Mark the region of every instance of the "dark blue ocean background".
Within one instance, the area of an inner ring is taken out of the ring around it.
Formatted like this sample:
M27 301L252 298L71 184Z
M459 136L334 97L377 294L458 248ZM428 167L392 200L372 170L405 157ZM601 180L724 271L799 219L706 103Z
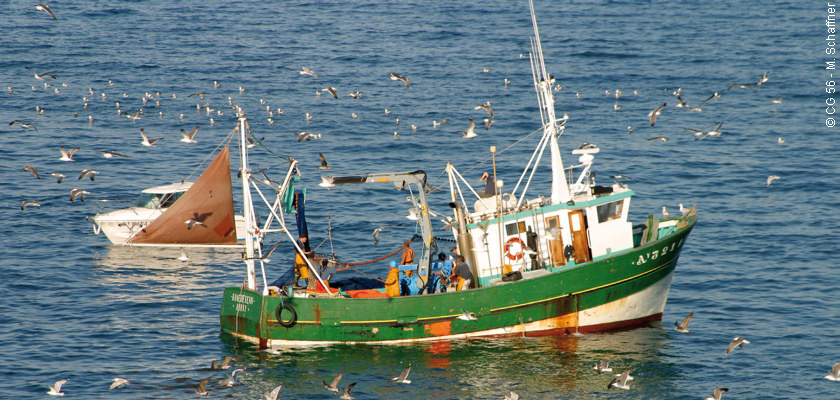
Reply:
M97 211L94 199L134 198L141 189L188 178L236 124L228 98L245 109L255 135L266 140L251 152L251 165L280 177L290 156L300 160L312 241L352 262L388 254L416 231L408 222L405 194L388 185L319 189L318 152L325 154L336 175L424 169L435 187L446 183L443 168L450 161L473 182L490 167L489 147L498 146L497 169L510 190L536 145L538 134L509 147L541 126L527 56L532 31L527 2L340 1L226 2L185 1L51 2L57 21L28 1L3 1L0 16L0 257L0 399L43 398L51 383L67 377L66 399L194 399L197 381L212 375L209 398L255 399L282 382L282 398L336 399L319 385L341 371L357 399L498 399L511 389L525 399L700 399L725 386L731 399L840 399L840 384L822 378L840 358L840 319L838 265L840 202L837 130L825 127L826 2L573 1L536 2L547 69L558 80L557 111L570 117L560 141L566 166L577 163L570 151L588 141L601 147L593 168L601 184L617 173L633 177L632 220L639 223L665 206L674 213L678 203L697 206L699 220L682 253L662 322L638 329L563 337L484 339L400 346L328 346L271 355L220 333L218 317L223 287L241 284L245 272L238 251L191 250L191 263L177 261L178 249L115 248L84 219ZM212 361L230 355L240 358L242 384L229 390L216 385L225 373L206 370ZM596 374L591 365L604 358L618 371L634 368L631 390L606 390L610 377ZM690 131L724 121L722 135L697 142ZM269 280L284 272L293 258L275 254L268 270ZM672 323L694 310L690 336L673 332ZM691 107L719 91L698 113L676 108L676 89ZM487 114L473 107L490 100L496 120L488 132L480 122ZM548 195L547 165L527 196ZM431 209L448 214L448 192L433 193ZM411 385L392 385L388 381L411 362ZM478 121L478 139L461 139L468 117ZM196 144L179 143L180 132L201 125ZM153 149L140 146L139 128L162 140ZM72 163L58 161L60 147L81 147ZM726 346L735 335L752 342L724 357ZM384 230L379 245L372 244L373 227L400 223L404 226ZM73 187L90 191L86 203L68 201ZM667 101L655 127L647 124L647 113ZM299 130L322 134L322 140L297 143ZM106 390L115 376L132 381L124 390ZM95 181L76 179L84 167L100 171ZM118 151L131 158L105 160L96 150ZM117 114L116 101L124 112L145 111L136 122ZM411 88L388 78L391 71L409 77ZM328 86L337 87L339 99L314 93ZM383 263L360 268L372 275L383 275ZM209 116L195 106L206 103L224 115ZM36 124L38 131L7 124L15 119ZM42 206L18 210L23 200L38 200ZM266 108L285 110L269 124ZM318 73L318 79L297 73L304 65ZM54 74L58 79L35 80L33 72ZM22 168L29 164L41 173L40 181ZM769 80L759 90L755 85L766 70ZM68 175L60 185L49 172ZM735 82L755 89L727 88ZM623 91L615 111L615 89ZM436 129L432 120L452 122ZM780 176L767 188L768 175ZM361 90L358 101L346 94Z

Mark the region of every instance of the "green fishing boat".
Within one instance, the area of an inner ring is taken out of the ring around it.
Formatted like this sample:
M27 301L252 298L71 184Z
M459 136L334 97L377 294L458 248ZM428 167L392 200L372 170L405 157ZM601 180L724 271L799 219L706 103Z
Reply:
M621 181L608 186L597 186L591 170L598 147L586 146L572 151L579 163L568 170L563 164L558 139L565 127L555 116L553 91L555 79L546 73L534 11L531 5L533 28L531 64L543 124L541 137L511 192L492 173L484 190L476 191L451 164L445 166L449 181L451 239L433 236L426 172L420 171L375 173L350 176L323 176L320 186L339 188L346 184L394 185L396 190L409 189L422 242L416 263L396 266L401 286L398 294L382 285L356 290L332 289L322 276L322 265L342 265L336 257L300 257L314 285L299 285L299 279L269 282L264 267L276 245L267 249L262 245L269 233L280 232L300 254L307 254L288 230L281 204L291 197L289 186L295 175L296 161L292 162L283 182L261 179L248 168L245 119L240 117L240 164L246 224L245 279L241 285L225 288L220 315L221 330L264 347L341 343L397 343L444 340L482 336L530 336L566 334L637 326L661 319L679 256L697 219L694 207L662 220L651 216L635 225L627 220L633 191ZM453 241L469 272L462 274L459 284L446 282L453 264L437 256L451 246ZM252 203L252 188L270 209L268 219L258 227ZM529 195L531 181L547 177L552 181L549 196ZM550 174L537 174L537 168L547 147L550 159ZM273 188L274 198L261 194L260 185ZM262 284L257 284L257 265L262 273Z

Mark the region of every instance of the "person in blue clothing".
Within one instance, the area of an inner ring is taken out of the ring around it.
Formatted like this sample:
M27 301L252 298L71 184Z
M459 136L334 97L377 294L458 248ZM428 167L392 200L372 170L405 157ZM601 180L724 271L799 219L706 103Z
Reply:
M433 270L432 279L429 287L431 288L436 292L445 292L445 286L441 283L450 275L452 267L452 263L444 252L441 252L438 256L438 260L432 264L432 268Z

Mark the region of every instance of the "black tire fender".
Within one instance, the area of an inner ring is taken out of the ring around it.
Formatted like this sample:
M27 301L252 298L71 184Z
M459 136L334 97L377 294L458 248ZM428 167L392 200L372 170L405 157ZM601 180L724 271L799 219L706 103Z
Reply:
M294 326L296 322L297 318L296 310L294 308L290 303L286 302L282 302L278 306L275 312L276 317L279 324L283 326L288 328ZM283 320L282 315L284 309L291 313L291 317L287 320Z

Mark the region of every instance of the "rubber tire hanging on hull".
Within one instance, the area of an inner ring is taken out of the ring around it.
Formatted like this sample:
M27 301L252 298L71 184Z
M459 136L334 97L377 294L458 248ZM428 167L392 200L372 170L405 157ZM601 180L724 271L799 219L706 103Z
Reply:
M297 315L295 310L291 304L287 302L282 302L278 306L275 313L278 323L284 327L289 328L295 325L297 319ZM284 321L282 317L282 313L284 309L291 312L291 317L288 321Z

